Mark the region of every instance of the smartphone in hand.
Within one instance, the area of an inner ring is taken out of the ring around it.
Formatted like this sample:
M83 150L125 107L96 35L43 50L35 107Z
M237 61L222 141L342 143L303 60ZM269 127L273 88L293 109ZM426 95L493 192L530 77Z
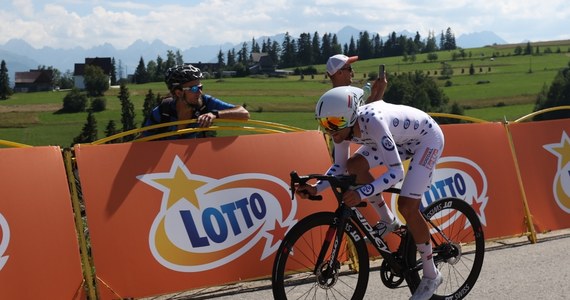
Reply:
M385 64L380 64L379 67L379 72L378 77L381 78L385 77Z

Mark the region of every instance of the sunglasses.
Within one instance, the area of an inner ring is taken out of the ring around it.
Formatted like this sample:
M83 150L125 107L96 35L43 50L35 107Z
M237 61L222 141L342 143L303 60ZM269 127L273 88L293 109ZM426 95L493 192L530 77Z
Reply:
M350 72L354 71L352 70L354 69L350 66L342 68L339 70L348 70Z
M180 88L184 91L189 91L193 93L197 93L202 90L203 86L202 84L198 84L190 87L186 87Z
M322 118L318 118L317 120L322 128L323 128L327 131L331 132L335 132L343 129L347 127L348 123L344 118L345 117L324 117Z

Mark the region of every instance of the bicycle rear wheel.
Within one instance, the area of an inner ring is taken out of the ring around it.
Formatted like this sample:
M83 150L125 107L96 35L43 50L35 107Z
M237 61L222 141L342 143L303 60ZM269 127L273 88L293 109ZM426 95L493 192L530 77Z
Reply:
M328 212L322 212L308 216L295 225L285 237L280 246L275 259L272 276L272 286L274 299L362 299L366 291L369 273L369 261L367 249L364 240L352 222L348 223L345 227L345 231L339 250L338 259L333 270L326 266L331 260L331 250L336 232L334 225L336 217L334 213ZM356 250L358 266L351 269L342 262L348 255L346 244L349 238L352 242ZM330 227L329 237L333 236L327 249L322 249ZM321 251L325 252L324 261L317 267L317 259Z
M458 198L444 198L433 203L424 209L423 213L430 228L431 240L433 247L433 260L443 277L443 281L431 299L462 299L472 290L479 276L483 264L485 248L485 241L481 223L476 213L468 203ZM410 276L412 282L410 285L413 292L421 280L421 261L418 255L417 268ZM410 251L416 251L415 247L411 247Z

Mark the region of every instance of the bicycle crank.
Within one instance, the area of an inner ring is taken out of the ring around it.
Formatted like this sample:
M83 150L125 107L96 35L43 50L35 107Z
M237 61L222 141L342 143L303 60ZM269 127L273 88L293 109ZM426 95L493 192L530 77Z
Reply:
M395 289L395 288L399 287L404 280L405 278L399 274L398 274L392 270L392 269L388 264L386 260L384 260L381 265L380 270L380 276L382 281L385 286L391 289Z

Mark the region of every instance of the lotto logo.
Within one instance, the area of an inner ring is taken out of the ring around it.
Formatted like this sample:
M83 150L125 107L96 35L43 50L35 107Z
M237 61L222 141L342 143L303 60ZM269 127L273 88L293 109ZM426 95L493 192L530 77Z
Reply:
M149 239L152 254L159 263L170 269L182 272L198 272L213 269L224 265L240 257L259 244L264 245L260 261L276 251L280 240L291 226L295 224L296 201L286 202L292 205L281 205L279 199L290 198L287 184L275 177L264 174L239 174L224 178L216 179L191 173L180 158L176 157L169 172L140 175L138 179L163 192L161 209L157 213L150 232Z
M0 271L1 271L7 262L9 257L10 256L4 256L8 247L8 246L10 239L10 229L7 221L1 213L0 214L0 234L1 238L0 243Z

